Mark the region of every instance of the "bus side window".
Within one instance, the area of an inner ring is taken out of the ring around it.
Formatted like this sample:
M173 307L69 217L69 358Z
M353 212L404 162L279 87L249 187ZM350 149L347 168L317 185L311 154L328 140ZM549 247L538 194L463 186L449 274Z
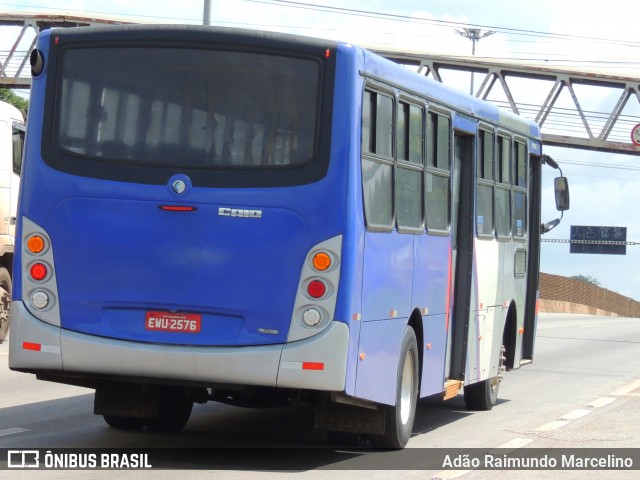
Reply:
M363 197L366 223L369 230L388 231L393 230L393 171L394 163L392 155L393 125L393 98L389 95L372 91L366 90L363 97L362 120L362 169Z
M484 130L480 130L478 135L477 176L476 220L477 235L480 237L493 237L494 231L493 201L494 179L494 133Z
M451 121L449 117L429 111L427 129L427 166L425 195L426 223L428 233L449 232L450 204L450 184L451 126Z
M513 234L515 238L522 238L526 237L527 231L527 149L524 143L516 141L514 151L515 155L514 164L515 171L514 174L514 183L513 187L514 193L513 218L514 229Z
M499 238L510 238L511 232L511 178L510 174L511 158L511 139L499 134L497 144L498 149L497 154L495 200L495 219L496 233Z
M424 108L406 102L400 101L397 116L397 164L396 175L397 179L396 200L397 224L399 231L407 233L422 233L423 229L423 150Z

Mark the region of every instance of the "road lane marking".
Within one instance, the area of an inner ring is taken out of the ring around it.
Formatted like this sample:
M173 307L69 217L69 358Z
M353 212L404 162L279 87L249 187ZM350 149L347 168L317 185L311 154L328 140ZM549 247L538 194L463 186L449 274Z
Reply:
M535 429L534 431L542 432L551 431L562 427L570 423L569 421L561 420L556 420L558 421L553 421L543 425Z
M11 428L0 430L0 436L5 436L24 432L29 431L29 429L14 427L15 428Z
M543 425L535 429L534 432L547 432L555 430L567 425L572 421L583 417L591 413L593 409L602 407L610 404L617 399L609 397L600 397L587 405L592 409L576 409L560 417L560 419ZM473 471L474 470L443 470L432 477L432 480L449 480L461 477ZM524 447L534 441L534 439L520 438L516 438L505 443L495 448L502 449L516 449ZM640 380L617 391L629 392L640 387Z
M602 397L588 404L588 406L589 406L593 408L600 408L604 406L608 405L616 400L615 398L607 397Z
M577 409L564 415L560 417L560 420L574 420L585 416L591 413L592 411L593 410L581 409Z
M496 448L503 449L509 448L512 449L520 448L534 441L531 439L518 438L510 441Z
M633 382L610 393L610 395L614 396L633 395L639 395L637 394L631 394L631 392L639 388L640 388L640 380L637 380Z
M611 393L610 396L599 398L586 405L592 409L576 409L560 417L560 419L543 425L535 429L534 432L549 432L560 428L568 424L572 421L583 417L591 413L593 409L600 408L612 403L617 399L611 396L630 395L636 395L640 396L640 393L636 394L629 393L640 388L640 379ZM449 480L461 477L473 471L474 470L443 470L432 477L432 480ZM516 449L521 448L533 442L535 439L520 438L516 438L505 443L495 448L502 449Z

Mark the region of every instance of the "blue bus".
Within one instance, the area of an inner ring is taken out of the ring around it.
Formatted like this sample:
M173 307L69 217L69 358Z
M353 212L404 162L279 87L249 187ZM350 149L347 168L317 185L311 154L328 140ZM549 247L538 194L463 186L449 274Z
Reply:
M35 374L38 379L95 388L94 410L114 428L180 431L187 423L194 403L216 401L251 407L284 402L315 408L315 424L334 440L402 449L410 439L418 398L439 394L448 399L463 391L469 409L489 409L494 406L503 370L516 369L533 358L539 260L541 167L555 162L542 155L538 125L432 81L361 48L345 43L263 32L192 26L116 26L58 29L41 32L31 58L33 77L17 224L9 361L12 370ZM559 178L560 211L568 207L564 177Z

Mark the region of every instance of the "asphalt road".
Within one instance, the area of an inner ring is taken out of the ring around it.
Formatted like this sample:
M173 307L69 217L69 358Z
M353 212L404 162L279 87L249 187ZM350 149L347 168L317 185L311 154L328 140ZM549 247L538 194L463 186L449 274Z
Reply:
M7 366L7 341L0 346L0 448L18 449L76 447L101 449L116 448L134 449L172 447L192 450L201 447L232 448L222 457L211 458L213 469L189 470L180 473L180 478L299 478L461 478L465 480L491 479L576 478L640 478L640 470L608 472L510 471L455 469L411 469L412 462L436 449L535 448L640 448L640 319L543 314L539 322L534 363L514 372L508 372L501 386L498 404L490 412L467 412L461 395L447 402L434 398L422 400L419 404L409 456L330 449L324 433L313 429L313 415L304 409L282 408L266 410L250 410L212 403L196 406L186 429L179 435L144 432L125 433L109 428L101 418L92 414L93 394L90 390L38 381L34 376L10 371ZM85 478L87 471L0 471L0 478ZM91 472L91 478L175 478L176 472L165 470Z

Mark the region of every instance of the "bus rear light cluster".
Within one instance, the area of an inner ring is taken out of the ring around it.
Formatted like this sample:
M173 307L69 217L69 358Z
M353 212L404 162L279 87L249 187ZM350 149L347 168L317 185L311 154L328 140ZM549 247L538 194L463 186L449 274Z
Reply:
M23 284L23 299L27 307L40 319L55 325L60 325L57 297L57 291L52 250L50 238L43 229L28 219L23 217L23 236L22 259L21 263Z
M323 331L333 319L335 309L340 269L340 257L342 242L342 237L338 236L320 243L310 250L306 257L301 273L288 340L292 341L304 339Z

